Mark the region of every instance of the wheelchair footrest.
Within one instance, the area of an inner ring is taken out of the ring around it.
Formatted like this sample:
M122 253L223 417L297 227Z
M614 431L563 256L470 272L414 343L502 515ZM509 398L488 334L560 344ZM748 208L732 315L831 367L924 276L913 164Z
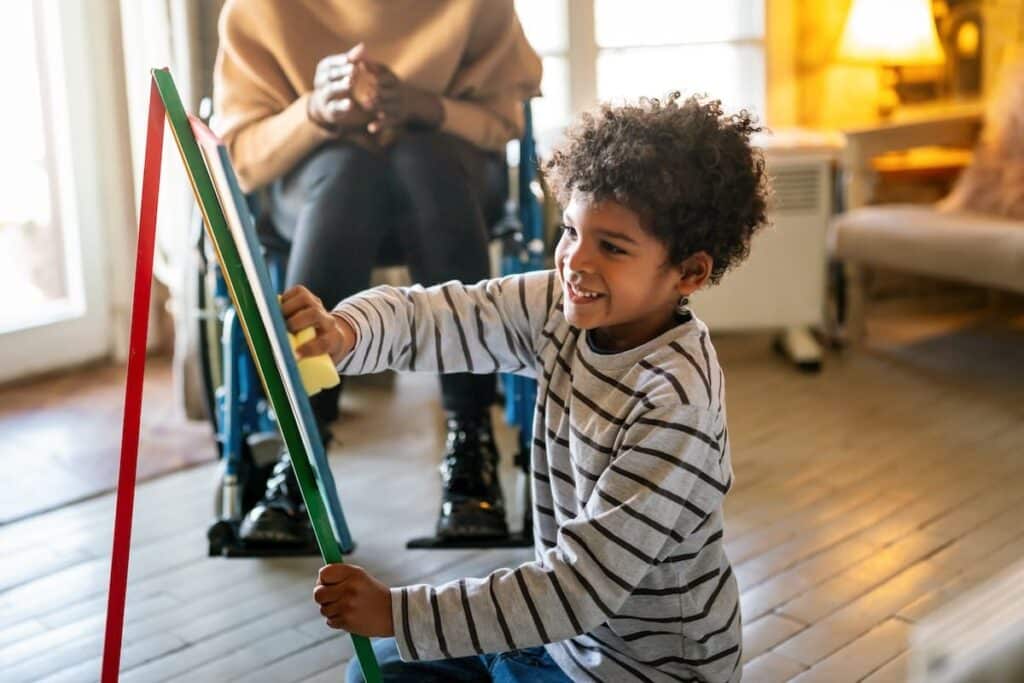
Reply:
M315 543L300 546L292 545L257 544L246 541L238 537L238 523L222 519L215 522L209 529L207 533L209 543L207 556L214 557L237 558L268 557L291 557L320 556L320 551ZM354 547L345 553L347 554L352 551Z
M220 556L227 558L274 557L320 556L319 549L315 546L280 546L247 544L244 540L234 544L224 546L221 551Z
M406 545L406 549L491 549L514 548L525 548L533 546L532 535L528 536L520 532L503 537L483 538L452 538L433 536L422 537L409 540Z

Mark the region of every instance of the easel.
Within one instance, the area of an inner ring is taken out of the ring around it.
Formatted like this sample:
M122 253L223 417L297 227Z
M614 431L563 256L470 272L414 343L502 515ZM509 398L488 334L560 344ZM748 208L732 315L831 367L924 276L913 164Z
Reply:
M163 138L165 117L172 132L223 272L253 357L289 453L324 563L342 563L342 547L351 547L351 541L323 449L316 435L312 414L288 344L284 323L269 284L269 274L254 248L257 244L250 214L238 205L237 182L227 158L211 135L200 148L196 134L204 135L202 124L187 117L168 69L152 70L152 78L130 332L121 455L116 502L110 582L101 678L102 683L115 683L119 675L138 450L139 433ZM380 683L380 673L370 642L366 637L350 635L367 683ZM218 183L211 175L210 168L217 164Z

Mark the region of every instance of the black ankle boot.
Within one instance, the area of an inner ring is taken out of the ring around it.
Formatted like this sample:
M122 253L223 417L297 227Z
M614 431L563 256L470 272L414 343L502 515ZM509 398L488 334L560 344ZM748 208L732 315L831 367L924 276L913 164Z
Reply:
M239 529L240 538L250 543L281 545L286 546L308 546L316 542L294 471L287 451L283 449L267 481L266 491L263 499L253 507L243 519Z
M448 434L445 453L440 467L442 482L442 499L441 512L437 524L437 536L447 538L483 538L508 536L508 530L503 496L498 477L499 457L495 446L489 417L485 415L470 417L450 415L447 421Z

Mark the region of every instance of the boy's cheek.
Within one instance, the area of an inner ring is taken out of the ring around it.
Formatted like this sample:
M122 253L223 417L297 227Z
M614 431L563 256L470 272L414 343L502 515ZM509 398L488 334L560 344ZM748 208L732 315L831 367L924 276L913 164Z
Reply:
M563 258L556 249L554 261L554 268L559 286L564 287L565 285L562 268L563 266Z

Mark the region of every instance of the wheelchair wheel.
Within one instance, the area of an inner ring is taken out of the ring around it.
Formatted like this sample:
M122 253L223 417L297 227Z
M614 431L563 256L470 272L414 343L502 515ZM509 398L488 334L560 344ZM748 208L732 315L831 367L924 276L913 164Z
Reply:
M239 464L238 481L241 487L241 506L239 512L239 518L243 517L262 499L265 492L267 481L271 474L275 463L273 461L263 464L257 464L253 456L251 448L248 443L242 442L242 456ZM215 518L222 518L224 511L223 505L225 485L223 470L217 472L216 483L214 487L213 511Z
M197 351L200 373L200 389L206 409L206 414L215 433L218 433L218 414L216 402L216 391L221 373L221 327L214 294L213 275L209 266L210 262L201 217L198 218L199 234L196 241L197 264L195 284L197 293L196 297L198 313L195 319L197 344Z

